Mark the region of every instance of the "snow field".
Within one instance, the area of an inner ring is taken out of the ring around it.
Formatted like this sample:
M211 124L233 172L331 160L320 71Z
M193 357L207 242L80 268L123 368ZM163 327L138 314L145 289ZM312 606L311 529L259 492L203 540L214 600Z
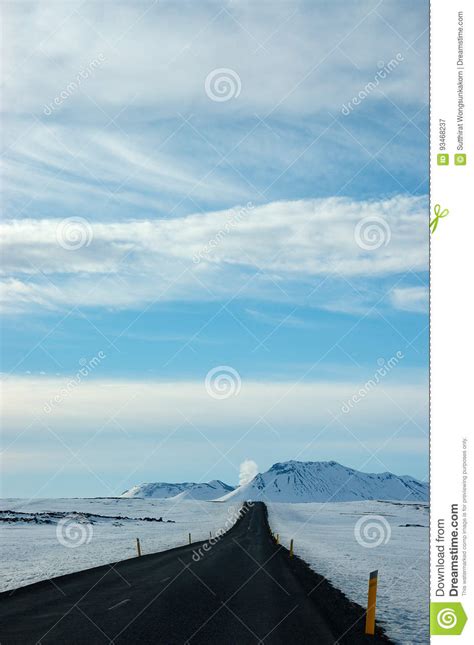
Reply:
M429 643L429 518L427 504L417 503L364 501L356 502L290 504L286 503L267 503L271 530L280 535L280 542L288 548L293 537L295 554L307 562L314 570L328 579L354 602L366 607L368 578L371 571L378 569L377 620L396 643L407 645L411 643Z
M241 503L221 503L181 500L177 501L154 499L41 499L37 500L1 499L0 511L8 510L27 513L56 512L65 513L65 518L53 518L51 524L39 524L32 522L0 522L0 535L3 553L1 572L0 591L5 591L43 580L92 567L115 562L136 556L136 537L140 538L142 554L148 554L187 544L189 531L193 542L208 539L211 531L214 536L218 530L227 530L235 523ZM162 517L164 522L143 521L130 519L117 520L110 516L121 516L125 518ZM92 513L106 517L83 519L69 513Z

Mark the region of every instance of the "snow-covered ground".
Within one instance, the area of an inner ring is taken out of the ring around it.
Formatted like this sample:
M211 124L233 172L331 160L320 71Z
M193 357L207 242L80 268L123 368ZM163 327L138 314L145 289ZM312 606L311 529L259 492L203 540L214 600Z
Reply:
M188 543L189 531L193 541L204 540L219 530L227 530L235 522L241 504L180 499L105 498L101 499L44 499L36 500L0 499L0 537L3 549L0 590L4 591L52 577L136 556L136 537L140 538L143 554L157 552ZM330 503L267 503L271 528L280 535L281 542L287 547L292 537L295 541L295 552L354 601L365 607L369 571L379 569L377 618L392 639L399 643L428 643L428 506L423 503L361 501ZM139 518L162 519L161 523Z
M225 503L163 499L40 499L36 500L0 499L0 538L2 545L3 556L0 568L1 573L0 592L49 578L136 556L136 537L140 539L143 554L161 551L188 543L188 533L192 533L192 541L205 540L220 530L228 530L236 520L241 502ZM162 522L133 519L133 518L163 518ZM85 514L94 514L91 518ZM14 513L6 514L7 510Z
M316 571L328 579L352 600L363 606L367 604L367 589L369 572L378 569L377 620L396 643L429 643L429 577L428 505L421 503L363 501L359 502L319 503L268 503L270 526L275 533L279 533L281 543L286 546L294 539L295 553L303 559Z

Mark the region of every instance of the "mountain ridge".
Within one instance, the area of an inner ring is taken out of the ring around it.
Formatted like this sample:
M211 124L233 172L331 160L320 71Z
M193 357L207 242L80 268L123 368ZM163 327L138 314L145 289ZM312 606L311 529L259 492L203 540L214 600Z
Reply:
M134 486L122 493L121 497L130 498L135 497L144 498L167 499L165 498L181 499L186 498L204 500L211 500L233 491L235 488L219 480L211 480L213 481L200 483L192 482L173 483L163 482L145 483Z
M365 473L342 465L335 461L305 462L292 460L287 462L276 462L267 472L257 474L253 480L222 497L222 501L235 500L268 501L300 503L311 502L378 500L403 501L427 501L429 496L428 485L408 475L399 476L389 472L379 473Z
M428 484L408 475L396 475L390 472L376 473L366 473L342 465L335 461L302 461L290 460L285 462L276 462L269 470L258 474L249 482L240 486L234 487L219 480L203 483L186 482L174 484L163 482L143 484L133 487L123 493L121 497L146 497L184 499L199 499L207 501L262 501L299 503L312 502L377 500L398 501L429 501L429 488Z

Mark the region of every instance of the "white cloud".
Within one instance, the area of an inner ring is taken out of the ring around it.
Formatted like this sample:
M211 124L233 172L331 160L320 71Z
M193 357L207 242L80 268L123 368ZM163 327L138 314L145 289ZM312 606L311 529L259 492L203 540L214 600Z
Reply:
M252 318L258 322L272 327L273 328L279 328L280 326L301 329L314 329L318 326L312 321L307 321L293 314L270 314L256 310L250 309L245 309L246 313Z
M421 286L416 287L400 288L395 288L391 293L391 299L394 307L401 310L418 313L427 313L429 304L429 291L427 287Z
M426 6L406 7L401 12L397 3L372 1L322 6L318 3L298 2L277 4L236 2L221 6L213 2L187 3L185 20L178 4L157 2L151 8L139 3L95 3L71 2L63 4L43 0L39 2L10 3L5 6L5 103L9 111L39 112L73 81L81 70L102 54L106 60L61 107L65 112L74 109L86 120L88 112L97 113L97 106L112 116L131 103L135 109L149 110L161 118L181 112L211 110L222 115L221 105L211 103L204 91L204 82L209 72L216 68L231 68L239 74L242 84L240 97L223 105L227 113L264 113L277 107L280 113L300 114L338 108L372 79L379 61L388 61L401 51L407 60L384 82L384 92L396 100L412 100L426 85L427 66L420 65L418 56L408 45L416 40L415 47L424 53L427 40L420 37L427 27ZM33 42L33 55L25 58L25 52L31 52ZM371 100L381 100L375 93Z
M376 452L376 469L406 472L406 454L427 456L427 406L426 383L406 377L406 370L398 383L384 381L345 415L340 407L363 385L363 381L298 383L244 381L240 395L218 401L207 394L204 381L170 382L99 379L85 379L66 396L60 393L69 381L64 378L36 377L10 377L2 382L4 406L2 421L4 457L10 472L34 475L49 475L81 473L84 479L93 477L96 488L102 494L120 494L129 484L161 478L172 480L191 477L201 480L219 478L235 482L242 464L250 453L263 471L275 462L293 458L307 460L331 459L361 467ZM113 490L100 485L104 477ZM253 471L247 463L245 471L249 476ZM34 495L41 494L32 483ZM79 485L75 494L82 494ZM59 404L53 400L59 395Z
M314 429L328 421L328 409L338 413L342 405L363 385L363 381L331 382L287 382L259 381L242 379L242 389L238 396L220 401L207 394L203 376L203 381L177 381L169 382L87 378L71 389L68 377L9 377L2 380L4 404L3 421L6 433L14 429L21 432L36 419L41 419L62 433L89 432L91 428L97 429L114 415L126 429L134 433L160 433L184 423L187 417L200 427L232 434L236 426L243 431L264 416L274 428L283 429L298 426ZM416 407L426 402L425 385L418 387L404 371L402 384L383 383L351 411L351 419L360 421L358 411L364 409L372 414L371 423L377 423L381 417L390 418L392 411L397 419L403 410L416 415ZM384 391L393 398L393 410L388 414L387 400ZM397 403L400 411L395 413Z
M45 438L65 451L78 449L86 443L92 451L97 442L108 443L118 437L125 442L141 441L144 447L170 441L169 449L178 450L183 443L204 443L215 457L220 456L235 442L260 462L270 443L284 444L289 453L317 438L315 447L319 449L327 442L354 440L354 434L362 443L369 441L382 444L399 428L403 429L402 437L419 437L426 424L426 384L419 381L419 375L409 375L404 371L402 381L384 381L353 407L349 414L342 414L342 407L363 385L364 379L341 382L285 382L244 380L239 396L218 401L207 393L204 380L166 382L85 377L75 388L69 388L70 378L29 376L5 378L2 383L4 405L2 419L5 448L13 441L12 447L16 452L23 443L29 453L37 443L43 451ZM350 426L351 434L343 426Z
M357 192L354 176L362 181L361 190L373 195L379 190L380 174L373 182L358 173L369 161L367 150L401 183L406 182L396 168L417 179L421 171L414 161L421 146L415 136L412 150L409 124L387 111L374 110L370 118L344 129L348 121L330 124L342 105L372 78L381 60L387 62L402 49L406 60L384 81L383 92L414 119L425 102L427 68L426 41L427 8L421 6L400 12L395 3L370 0L345 6L298 1L271 6L263 3L232 2L222 6L213 2L187 3L185 18L176 4L157 2L145 8L139 3L65 3L32 1L27 3L7 3L3 12L5 45L3 96L6 152L4 162L6 216L37 218L79 215L98 222L137 218L174 217L200 209L207 211L245 201L333 193L345 186ZM209 99L203 86L207 75L215 68L232 68L241 77L242 91L237 99L220 104ZM43 111L92 60L104 59L88 78L47 117ZM374 91L367 100L384 107L388 104L382 94ZM84 269L89 273L96 259L88 257ZM407 45L415 41L420 57Z
M373 278L427 269L426 197L399 196L381 201L358 201L338 197L325 199L276 202L256 207L189 215L182 218L100 223L92 221L79 224L78 238L62 239L60 220L12 220L4 222L0 229L3 238L4 304L6 310L21 310L28 306L61 307L73 305L134 308L148 302L181 299L217 299L244 292L247 297L282 299L286 285L291 285L292 299L302 298L313 292L318 278L346 279ZM357 224L362 220L374 220L385 240L376 240L376 248L370 249L359 241ZM400 289L394 296L397 306L408 298ZM408 297L414 301L419 294L409 292Z
M212 2L186 3L186 16L172 3L155 3L144 9L142 3L69 2L59 7L56 1L7 3L4 8L4 119L6 205L8 212L36 218L37 213L81 213L95 203L94 217L126 217L125 211L163 214L181 206L188 213L193 200L208 210L264 196L269 199L312 194L329 185L348 185L368 160L366 149L403 185L398 168L418 178L420 144L403 118L404 110L417 123L426 103L427 75L427 10L422 5L399 12L395 3L371 0L346 6L306 2L280 3L227 3L225 7ZM380 86L386 96L403 110L397 113L380 92L373 92L367 100L373 111L353 128L340 113L341 106L363 88L379 69L380 60L387 62L401 51L406 59ZM243 88L238 98L221 104L210 100L205 91L204 80L214 68L230 68L239 75ZM75 80L79 72L99 58L104 61L47 117L43 110ZM330 125L336 113L344 121ZM415 40L419 55L407 45Z
M134 134L133 140L123 133L96 126L78 126L74 123L42 123L35 120L30 125L26 136L19 136L12 146L8 160L3 160L4 174L14 191L9 202L22 195L28 205L33 196L36 203L54 203L60 208L85 209L102 198L107 206L107 211L118 207L156 213L165 211L171 202L175 204L185 195L190 194L197 200L211 197L214 204L224 198L237 200L248 188L243 180L222 176L217 170L200 183L199 179L207 172L207 155L186 154L170 145L165 147L153 144L145 134ZM179 118L169 134L171 143L173 132L179 132L184 124ZM153 131L155 136L166 139L166 130ZM92 218L98 218L98 213L92 213ZM8 130L14 135L15 126Z

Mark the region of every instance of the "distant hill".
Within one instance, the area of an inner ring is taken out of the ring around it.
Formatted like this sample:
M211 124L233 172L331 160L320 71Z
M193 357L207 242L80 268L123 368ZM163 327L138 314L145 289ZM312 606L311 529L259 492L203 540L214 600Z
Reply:
M212 500L220 497L233 491L234 487L216 479L207 483L183 482L185 483L168 483L164 482L150 483L146 483L134 486L122 494L121 497L130 498L157 498L161 499L168 498L183 498L203 500Z

